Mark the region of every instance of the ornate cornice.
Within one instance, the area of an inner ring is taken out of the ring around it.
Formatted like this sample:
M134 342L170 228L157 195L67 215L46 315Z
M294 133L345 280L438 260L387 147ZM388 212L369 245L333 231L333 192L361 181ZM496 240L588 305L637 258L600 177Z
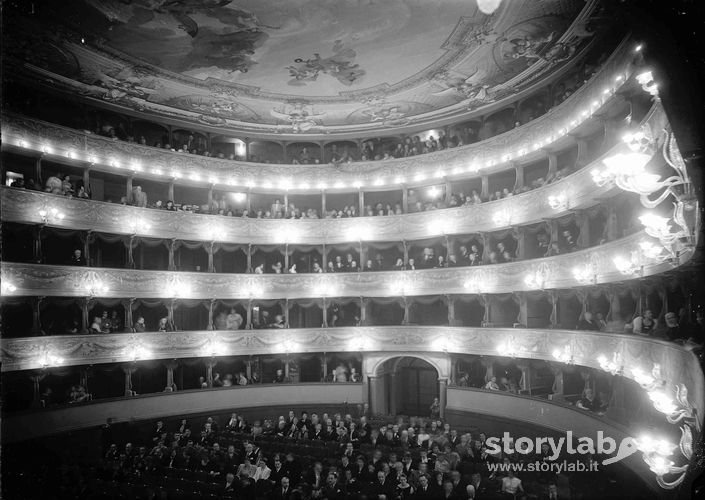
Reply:
M542 148L555 149L573 141L567 134L579 128L593 117L607 116L615 101L614 93L635 69L630 66L632 55L625 47L620 48L619 57L612 58L590 82L581 88L559 106L527 124L481 142L466 146L413 157L382 161L352 163L334 167L330 165L279 165L229 161L167 151L141 145L114 141L75 130L11 114L4 115L2 125L3 145L24 145L39 153L48 148L57 156L74 158L94 164L92 168L112 172L135 173L141 177L165 179L176 177L186 183L211 184L211 178L217 178L216 185L246 188L251 186L262 187L262 179L277 183L288 178L291 190L316 191L324 183L327 189L356 191L358 186L372 187L381 186L389 187L443 177L471 177L480 171L484 174L508 169L513 161L530 161L540 156ZM651 119L666 120L658 114Z
M584 285L574 277L574 269L588 265L595 271L592 284L610 283L640 276L645 277L665 272L685 263L693 256L692 248L685 248L677 262L649 259L642 255L639 243L651 239L643 232L593 248L553 257L476 267L358 273L312 274L271 274L259 275L174 272L92 268L11 263L2 262L2 278L17 287L12 296L56 296L79 297L86 295L86 286L97 282L108 288L100 296L118 298L134 297L138 298L221 299L295 299L328 297L387 297L479 293L503 293L536 290L525 281L527 276L540 274L543 289L565 289ZM640 266L633 275L625 276L616 269L612 259L618 256L639 256Z

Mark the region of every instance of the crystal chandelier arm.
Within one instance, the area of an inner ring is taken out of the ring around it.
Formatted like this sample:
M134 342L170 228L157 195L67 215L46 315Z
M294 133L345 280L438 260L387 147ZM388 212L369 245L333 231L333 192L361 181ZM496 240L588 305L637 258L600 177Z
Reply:
M678 199L678 195L672 188L673 186L682 185L687 185L687 182L676 176L672 176L664 181L662 181L665 188L666 188L655 200L651 200L648 195L645 194L640 196L640 202L644 207L652 209L659 205L667 198L671 195Z

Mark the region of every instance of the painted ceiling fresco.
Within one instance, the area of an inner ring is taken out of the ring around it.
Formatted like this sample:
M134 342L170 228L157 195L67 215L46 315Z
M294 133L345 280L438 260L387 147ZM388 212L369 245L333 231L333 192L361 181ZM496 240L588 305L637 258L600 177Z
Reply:
M592 40L599 8L596 0L504 0L495 15L482 15L473 0L70 0L45 3L39 15L25 15L13 21L5 40L14 59L20 60L23 68L61 88L138 110L232 128L248 125L270 133L335 132L358 126L373 128L404 126L429 117L463 113L514 94L561 67Z

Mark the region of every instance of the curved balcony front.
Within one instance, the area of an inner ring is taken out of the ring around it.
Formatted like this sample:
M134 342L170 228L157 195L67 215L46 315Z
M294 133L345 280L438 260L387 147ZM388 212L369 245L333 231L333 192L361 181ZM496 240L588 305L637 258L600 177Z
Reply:
M280 191L289 190L318 191L322 189L357 191L360 186L400 186L407 183L448 176L467 176L482 170L483 174L510 168L512 161L530 161L542 155L541 149L557 149L573 140L591 119L608 119L618 91L635 71L633 47L625 39L590 81L561 104L544 115L522 126L479 143L408 158L347 164L336 167L328 165L277 165L239 162L171 152L135 144L116 142L79 131L15 115L4 115L2 130L5 143L43 153L85 161L94 169L109 172L131 172L157 179L181 178L187 184L234 186L258 188L277 179Z
M378 297L481 293L501 293L527 291L538 289L560 289L620 281L631 278L650 276L665 272L689 261L694 251L692 247L685 247L676 260L666 260L651 258L643 254L640 243L653 240L644 231L597 247L557 256L531 260L466 268L450 268L409 271L396 271L319 274L280 274L256 275L150 271L37 265L2 262L2 279L12 283L16 289L10 293L16 296L56 296L77 297L86 296L86 287L98 281L105 290L98 292L101 297L166 298L196 299L225 298L290 299L332 297ZM632 259L633 268L627 276L617 269L614 262L615 257ZM587 268L592 278L588 283L578 280L575 271ZM534 284L527 284L527 276L537 277Z

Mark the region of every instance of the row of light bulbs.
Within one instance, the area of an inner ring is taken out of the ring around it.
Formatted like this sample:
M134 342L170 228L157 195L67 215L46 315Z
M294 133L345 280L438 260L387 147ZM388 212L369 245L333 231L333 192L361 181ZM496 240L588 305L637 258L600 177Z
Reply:
M358 179L347 182L340 181L332 182L320 181L316 183L306 182L297 183L291 178L285 178L275 183L268 180L257 181L252 178L242 181L235 177L224 178L211 174L206 175L195 172L185 173L177 169L148 168L138 160L132 159L126 160L113 157L106 159L100 158L91 153L83 155L70 148L64 154L67 158L86 161L92 164L106 164L116 169L126 169L138 173L146 173L161 177L180 179L187 179L194 182L212 185L225 184L231 186L242 186L251 189L277 189L283 191L296 190L309 191L314 190L323 191L331 189L335 190L358 189L365 187L365 181ZM401 186L411 182L420 183L433 179L441 179L446 177L478 172L484 168L488 168L520 158L545 147L569 133L587 119L608 100L626 80L625 75L621 74L614 77L614 85L603 89L601 96L590 103L589 107L576 114L573 119L553 133L527 147L518 149L481 162L474 162L464 167L456 167L446 170L440 169L431 174L421 172L411 176L398 175L390 178L378 177L368 185L373 187L390 186ZM46 154L60 154L61 149L45 142L34 144L23 138L17 141L19 147L40 151Z

